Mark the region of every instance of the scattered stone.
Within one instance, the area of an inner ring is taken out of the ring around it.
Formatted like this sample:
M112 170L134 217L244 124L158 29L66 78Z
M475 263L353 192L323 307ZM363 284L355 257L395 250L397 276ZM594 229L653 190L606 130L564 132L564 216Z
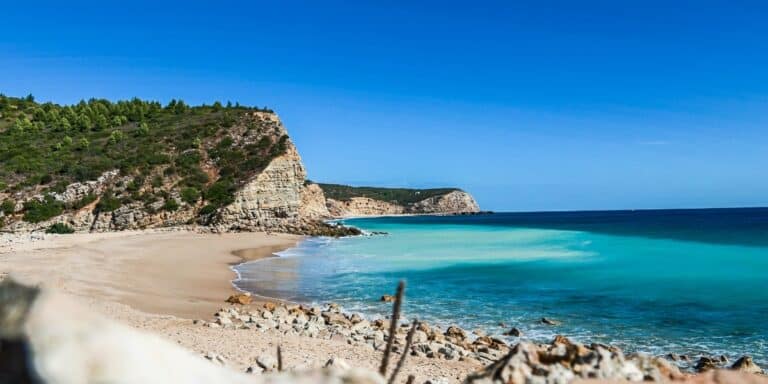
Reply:
M445 332L444 334L446 337L453 338L460 340L465 340L467 337L466 332L462 329L458 327L454 326L450 326Z
M696 362L695 369L698 372L704 372L708 370L715 369L716 369L718 364L715 360L709 357L703 356Z
M219 325L224 326L232 325L233 324L232 320L228 317L218 317L217 320L216 320Z
M393 352L423 357L462 361L488 365L487 370L495 367L503 371L499 379L478 382L468 378L466 384L498 384L510 382L549 383L564 383L579 378L585 379L671 381L684 378L678 367L668 361L688 361L688 356L669 353L666 358L635 354L625 357L618 348L598 343L587 346L575 342L562 335L556 335L550 343L541 345L523 342L510 346L503 340L489 336L481 329L472 330L472 339L461 327L451 326L444 330L420 322L413 336L413 343L408 351L403 350L409 326L406 322L398 325L394 336ZM386 319L366 320L358 314L344 313L338 305L330 304L323 310L319 307L266 303L265 308L247 313L235 307L223 308L218 311L214 322L194 321L195 324L212 327L251 329L262 331L276 330L286 335L297 335L365 346L377 351L383 350L387 343L390 321ZM256 374L276 371L277 361L270 355L261 355L247 372ZM701 358L695 365L698 371L706 371L718 368L728 360L722 356ZM730 366L734 370L755 373L763 371L746 355ZM326 362L325 368L345 370L350 367L345 361L334 357ZM524 332L513 326L503 336L521 337ZM560 325L559 321L542 317L541 322L550 325ZM224 365L223 358L214 354L205 357Z
M354 324L361 322L364 320L361 316L355 313L356 314L352 314L349 318L350 321Z
M264 370L264 369L258 366L250 366L246 369L245 373L250 374L260 374L265 371Z
M674 361L678 361L682 359L681 358L678 354L674 353L668 353L665 357L670 360Z
M277 360L270 355L260 355L256 360L256 364L266 372L271 372L277 369Z
M248 292L244 292L246 293L240 293L232 295L225 301L232 304L246 305L251 304L252 300L251 294Z
M736 360L733 365L731 365L730 369L748 373L759 374L763 373L763 371L758 365L754 363L751 357L745 355Z
M572 345L572 343L567 337L560 335L556 335L552 343L553 345L556 344L562 344L568 346L568 345Z

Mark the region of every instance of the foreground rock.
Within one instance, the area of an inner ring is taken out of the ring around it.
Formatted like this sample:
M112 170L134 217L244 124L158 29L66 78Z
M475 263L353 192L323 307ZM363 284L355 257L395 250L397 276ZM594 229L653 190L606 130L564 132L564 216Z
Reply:
M664 358L638 354L625 355L617 348L601 344L583 345L558 334L548 345L523 342L510 346L503 341L478 330L471 333L453 325L443 330L421 322L414 334L413 344L406 350L407 323L402 323L394 334L393 351L397 354L405 354L441 361L456 360L473 362L487 366L466 378L466 383L564 383L583 379L617 381L649 381L664 382L684 380L691 374L682 374L677 366ZM367 320L356 314L345 313L338 305L330 304L324 308L267 303L261 307L253 308L237 307L223 308L215 315L217 319L206 326L251 330L259 332L276 331L285 334L340 341L350 344L366 345L373 350L383 351L389 337L389 319ZM760 368L748 357L742 357L730 369L759 374ZM725 359L703 358L704 364L711 361L712 371L723 367ZM514 328L507 333L523 334ZM266 371L270 364L258 364Z
M50 291L27 287L7 279L0 284L0 342L3 347L0 351L0 381L11 383L178 383L332 383L383 384L384 380L377 374L366 370L333 368L255 376L230 370L221 356L209 353L203 358L153 335L124 326L96 315L65 297Z

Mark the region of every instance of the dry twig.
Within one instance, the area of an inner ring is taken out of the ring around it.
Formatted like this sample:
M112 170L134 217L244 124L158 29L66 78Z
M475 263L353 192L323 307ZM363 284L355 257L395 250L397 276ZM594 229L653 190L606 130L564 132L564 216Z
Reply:
M414 319L411 328L408 333L406 339L406 343L404 349L398 362L391 376L388 381L388 384L393 384L399 372L402 368L409 353L410 348L412 344L413 338L416 330L418 326L418 320Z
M282 352L281 347L279 344L277 347L277 366L278 372L281 372L283 369Z
M386 377L386 372L391 352L392 347L395 337L399 320L401 307L403 298L403 294L405 287L405 282L401 280L398 285L395 301L393 307L393 313L390 322L390 326L389 335L382 359L379 371L382 377Z

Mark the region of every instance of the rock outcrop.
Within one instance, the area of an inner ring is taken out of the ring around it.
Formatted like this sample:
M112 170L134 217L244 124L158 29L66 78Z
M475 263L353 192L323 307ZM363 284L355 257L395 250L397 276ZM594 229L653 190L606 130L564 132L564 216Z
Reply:
M409 205L402 205L366 197L353 197L348 200L341 201L328 198L326 202L328 212L333 217L338 218L364 216L399 215L404 214L468 214L481 212L479 206L471 195L461 190L455 190L442 195L433 196Z
M298 152L294 145L288 141L286 153L272 160L266 168L254 177L235 193L234 202L221 210L213 225L220 230L256 231L261 230L289 231L301 225L300 209L302 201L302 192L306 176L306 172Z
M329 211L329 209L326 205L326 198L322 189L317 184L311 183L304 186L301 191L301 201L299 213L300 217L310 219L326 219L332 216Z
M418 202L408 208L408 213L425 213L452 214L475 213L480 211L479 206L472 196L463 191L457 190L441 196L432 197Z

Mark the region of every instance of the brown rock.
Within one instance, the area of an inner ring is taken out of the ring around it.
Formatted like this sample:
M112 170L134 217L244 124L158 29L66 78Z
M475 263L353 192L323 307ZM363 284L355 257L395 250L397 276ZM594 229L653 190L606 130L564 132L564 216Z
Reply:
M234 304L247 305L251 303L252 299L251 294L246 292L247 293L240 293L232 295L226 300L226 302Z
M566 337L561 335L556 335L551 344L553 345L557 344L570 345L573 343Z
M561 322L544 317L541 319L541 323L554 326L562 324L561 323Z
M395 296L389 295L382 295L380 299L381 302L394 302L395 300Z
M730 368L731 370L735 370L743 372L758 374L762 373L763 371L758 365L754 363L751 357L745 355L738 359L734 363Z
M503 335L508 336L521 337L523 334L523 332L519 329L515 327L513 327L508 331L503 334Z
M459 340L464 340L467 336L464 330L458 327L454 326L449 326L445 333L445 337L455 338Z
M263 305L264 308L269 311L274 311L277 306L277 304L273 302L265 302Z
M703 372L717 368L717 361L709 357L703 356L697 361L697 362L695 366L696 371L699 372Z

